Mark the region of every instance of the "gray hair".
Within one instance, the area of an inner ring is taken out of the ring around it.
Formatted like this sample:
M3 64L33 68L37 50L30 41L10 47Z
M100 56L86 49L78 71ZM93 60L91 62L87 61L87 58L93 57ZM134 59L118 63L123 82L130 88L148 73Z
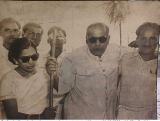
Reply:
M64 35L66 38L66 34L65 30L64 30L61 28L57 26L55 26L51 27L48 31L48 35L49 35L53 32L55 31L53 30L61 31Z
M42 29L42 33L43 33L43 29L42 28L39 24L31 22L28 23L23 26L23 31L24 33L29 30L31 30L29 29L33 27Z
M156 23L148 22L143 23L142 25L140 25L136 31L136 35L138 36L143 35L146 30L153 30L156 35L159 35L160 33L160 26Z
M137 47L139 46L136 44L136 40L138 39L138 37L143 35L146 30L153 30L155 34L155 35L159 35L160 33L160 25L159 25L156 23L148 22L146 22L144 23L137 28L136 33L137 37L135 41L133 41L127 45L130 47L138 48Z
M20 23L16 20L10 17L9 18L5 18L0 21L0 31L4 26L5 24L12 23L16 23L19 29L21 29L21 27Z

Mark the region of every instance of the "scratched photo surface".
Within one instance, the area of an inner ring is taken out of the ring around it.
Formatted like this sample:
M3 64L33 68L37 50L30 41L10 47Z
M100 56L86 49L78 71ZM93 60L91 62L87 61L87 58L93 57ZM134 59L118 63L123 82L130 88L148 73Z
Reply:
M160 119L160 58L158 58L159 51L160 25L160 1L139 1L131 0L129 1L0 1L0 60L1 64L0 69L0 119L156 119Z

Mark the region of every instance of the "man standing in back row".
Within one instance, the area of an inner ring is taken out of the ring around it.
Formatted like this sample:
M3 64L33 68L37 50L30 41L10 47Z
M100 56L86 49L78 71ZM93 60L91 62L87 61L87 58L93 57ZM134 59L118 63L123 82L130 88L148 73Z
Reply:
M14 40L15 38L19 38L20 34L20 30L21 26L19 23L19 22L12 18L6 18L0 21L0 35L2 38L2 40L0 42L0 55L1 61L0 59L1 64L1 68L3 68L0 72L0 77L1 77L7 72L11 69L13 69L15 66L11 63L8 61L8 50L10 46L10 45Z

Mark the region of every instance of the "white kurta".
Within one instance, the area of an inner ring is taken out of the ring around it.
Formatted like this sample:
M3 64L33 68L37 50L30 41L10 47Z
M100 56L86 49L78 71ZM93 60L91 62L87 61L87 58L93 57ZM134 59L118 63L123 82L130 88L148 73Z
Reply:
M101 58L99 58L91 54L87 46L77 49L64 59L60 68L59 87L59 94L63 94L69 92L65 100L64 109L65 117L63 118L68 119L111 119L115 118L116 103L117 97L117 87L118 69L120 57L120 50L119 46L114 45L110 44Z
M2 78L2 82L0 86L0 100L12 99L16 99L18 107L18 111L22 113L29 114L39 114L43 112L43 111L47 106L48 102L47 98L48 90L48 81L44 75L43 72L45 70L41 70L39 69L37 73L34 75L28 78L25 78L23 77L18 73L14 70L13 70L9 72Z
M132 52L134 53L129 53L125 55L122 59L121 72L121 82L120 95L120 99L119 112L118 119L155 119L156 117L156 75L157 63L157 59L156 59L149 61L144 61L138 53L139 52Z

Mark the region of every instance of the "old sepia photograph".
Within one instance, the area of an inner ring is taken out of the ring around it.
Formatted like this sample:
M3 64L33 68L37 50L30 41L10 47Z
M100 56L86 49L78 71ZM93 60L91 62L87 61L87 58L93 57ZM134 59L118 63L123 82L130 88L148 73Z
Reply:
M107 1L0 1L0 92L0 120L20 119L33 120L56 119L61 120L65 119L82 120L93 120L97 119L101 120L116 119L118 120L123 119L160 119L160 52L159 48L160 34L160 1L150 1L128 0L124 1L118 0L109 0Z

